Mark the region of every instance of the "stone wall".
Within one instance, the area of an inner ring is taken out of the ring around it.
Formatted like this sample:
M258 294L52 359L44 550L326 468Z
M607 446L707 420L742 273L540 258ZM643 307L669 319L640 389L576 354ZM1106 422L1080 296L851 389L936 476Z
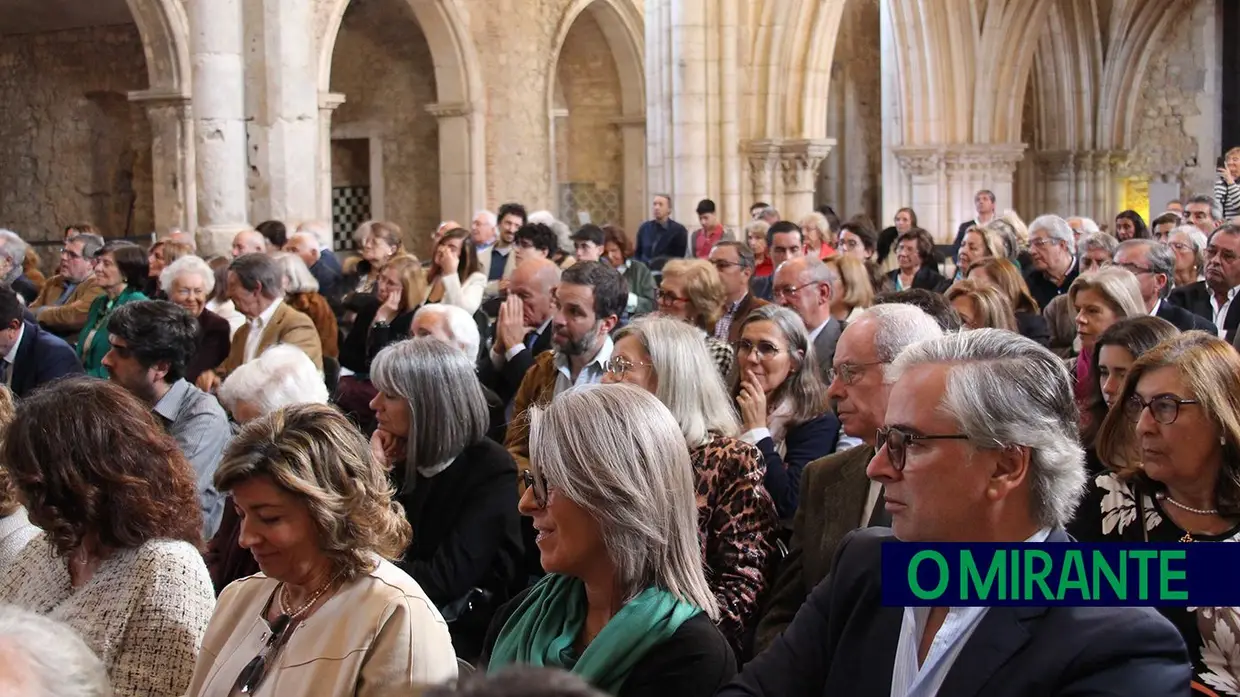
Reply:
M620 194L623 178L623 156L620 130L612 122L622 114L620 84L616 66L605 37L592 13L587 10L578 17L568 32L557 65L557 77L568 115L557 127L557 183L561 193L559 216L576 228L578 211L587 210L595 223L620 220L622 208ZM565 199L565 192L573 192L569 198Z
M109 236L144 235L154 229L150 129L143 109L128 102L127 92L147 87L145 59L136 25L122 25L3 37L0 43L0 226L10 227L31 240L56 240L66 224L91 220Z
M1207 19L1214 10L1213 0L1198 0L1171 28L1161 43L1166 49L1153 51L1139 93L1138 115L1130 161L1130 171L1137 176L1164 177L1182 182L1185 195L1200 191L1208 192L1214 177L1216 159L1220 154L1220 106L1217 86L1211 84L1212 66L1219 62L1206 35L1215 24Z
M832 66L828 128L828 136L836 140L836 144L820 169L816 201L830 204L843 220L862 213L877 221L881 215L882 126L880 29L879 0L848 0L841 23ZM789 211L787 215L798 216L808 211Z
M333 55L331 90L345 95L347 101L333 113L333 133L349 138L372 136L382 139L384 218L399 224L405 232L407 248L420 255L428 253L429 239L440 218L438 122L424 107L436 101L434 69L428 44L405 0L369 0L351 5L344 16Z

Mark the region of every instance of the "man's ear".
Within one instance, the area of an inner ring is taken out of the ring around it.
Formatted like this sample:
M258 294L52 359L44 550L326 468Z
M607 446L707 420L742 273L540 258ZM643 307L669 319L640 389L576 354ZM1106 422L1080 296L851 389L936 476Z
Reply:
M151 372L154 379L161 381L165 380L171 366L169 361L164 360L162 361L156 361L149 369Z
M601 321L601 324L606 334L610 335L618 323L619 319L617 315L610 315Z

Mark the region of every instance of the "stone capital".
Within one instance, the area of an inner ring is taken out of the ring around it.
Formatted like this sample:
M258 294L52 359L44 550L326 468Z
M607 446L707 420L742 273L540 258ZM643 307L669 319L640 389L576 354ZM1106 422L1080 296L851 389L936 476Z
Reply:
M816 188L818 171L822 162L829 154L835 143L834 139L786 140L780 146L780 165L784 186L791 193L813 192Z
M1026 146L1022 143L1006 143L1004 144L975 144L947 146L944 150L944 161L949 171L1005 171L1010 174L1023 158Z
M944 162L944 152L942 148L929 147L905 146L893 148L892 151L901 167L912 176L930 176L936 174L942 169Z
M425 110L429 113L438 118L462 117L471 115L474 110L471 104L464 102L449 102L447 103L435 103L426 105Z
M1035 154L1035 162L1046 176L1065 176L1073 170L1076 159L1076 152L1069 150L1057 150L1055 151L1040 151Z
M326 92L320 92L318 96L318 103L320 111L332 112L348 100L346 95L340 93Z
M772 178L780 164L781 147L777 140L748 140L744 148L753 190L758 195L767 195L771 194Z

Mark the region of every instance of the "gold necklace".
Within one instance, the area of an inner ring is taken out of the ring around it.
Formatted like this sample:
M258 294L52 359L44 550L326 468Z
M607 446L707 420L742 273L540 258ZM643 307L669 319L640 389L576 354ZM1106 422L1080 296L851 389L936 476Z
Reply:
M283 614L287 616L292 620L296 619L312 607L318 600L336 581L340 577L340 573L337 573L315 592L305 604L293 611L289 610L286 601L288 594L288 585L284 584L281 589L279 600L280 608Z

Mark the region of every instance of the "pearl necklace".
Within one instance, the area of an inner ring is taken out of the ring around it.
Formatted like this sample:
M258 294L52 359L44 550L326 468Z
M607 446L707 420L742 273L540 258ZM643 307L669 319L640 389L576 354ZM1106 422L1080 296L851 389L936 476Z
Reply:
M1218 509L1200 509L1191 507L1181 503L1170 497L1164 492L1159 492L1157 496L1160 501L1165 501L1181 509L1194 514L1206 516L1211 515L1218 515Z
M281 612L291 620L295 620L312 607L327 590L334 585L340 574L338 573L330 579L313 594L305 604L293 611L289 610L286 600L288 593L288 584L282 585L279 601Z

